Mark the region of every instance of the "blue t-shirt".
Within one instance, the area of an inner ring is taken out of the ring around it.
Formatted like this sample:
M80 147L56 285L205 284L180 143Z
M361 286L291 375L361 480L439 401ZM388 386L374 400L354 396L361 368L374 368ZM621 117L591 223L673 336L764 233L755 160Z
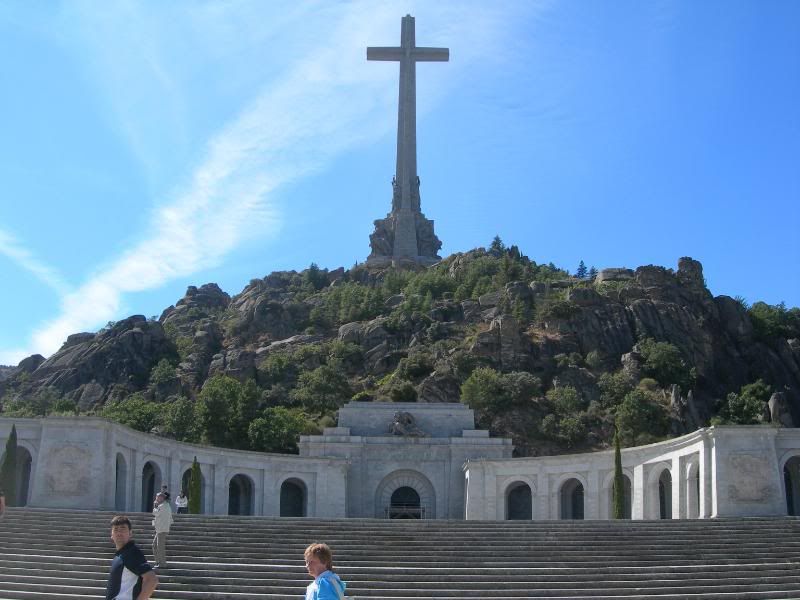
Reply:
M312 583L307 586L305 600L339 600L340 597L334 586L338 586L342 591L343 595L347 585L339 579L338 575L331 571L326 570L317 577Z
M135 600L141 590L142 584L142 575L152 570L144 555L132 540L116 552L115 557L112 563L107 585L106 600Z

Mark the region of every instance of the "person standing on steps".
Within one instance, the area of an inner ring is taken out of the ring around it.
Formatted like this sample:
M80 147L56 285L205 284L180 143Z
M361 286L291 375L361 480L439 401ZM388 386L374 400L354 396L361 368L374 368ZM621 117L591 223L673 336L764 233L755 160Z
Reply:
M163 568L167 567L166 550L167 538L173 521L173 517L168 492L159 492L156 498L152 524L155 530L152 547L155 561L154 568Z
M2 519L5 512L6 505L4 491L1 487L0 490L0 519Z
M313 582L307 586L305 600L345 600L344 594L346 585L333 570L332 563L332 552L328 545L321 543L315 543L308 546L304 551L305 564L309 575L314 578Z
M188 513L188 499L185 494L185 490L182 489L179 495L175 501L175 505L177 510L177 514L183 514Z
M148 600L158 585L158 578L142 552L134 542L132 529L130 521L127 516L115 516L111 522L111 539L116 548L115 558L112 563L106 589L106 600Z

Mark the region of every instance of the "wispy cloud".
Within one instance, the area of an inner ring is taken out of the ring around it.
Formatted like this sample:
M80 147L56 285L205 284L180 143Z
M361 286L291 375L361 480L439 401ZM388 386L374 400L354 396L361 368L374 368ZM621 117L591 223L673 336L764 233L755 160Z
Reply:
M400 36L398 10L390 5L356 1L327 15L336 19L320 29L316 43L280 76L267 85L233 120L208 142L204 156L187 181L153 212L148 230L132 247L103 266L79 288L63 295L60 315L38 328L32 336L31 348L45 355L53 353L70 333L92 329L119 316L125 294L159 287L171 280L219 264L227 253L252 235L273 236L282 224L272 194L276 188L325 167L338 155L355 146L388 134L393 122L385 114L396 105L396 69L379 68L364 61L367 42L388 45ZM464 27L457 35L477 37L484 48L490 44L485 29ZM448 35L454 26L447 23Z
M9 232L0 229L0 255L4 255L20 268L28 272L60 295L68 293L69 287L56 269L40 260L17 239Z

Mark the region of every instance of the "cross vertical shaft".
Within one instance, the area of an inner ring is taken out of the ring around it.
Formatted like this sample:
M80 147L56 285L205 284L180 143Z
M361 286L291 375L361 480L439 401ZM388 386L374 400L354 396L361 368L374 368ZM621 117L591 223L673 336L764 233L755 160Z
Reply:
M415 43L415 19L409 15L402 18L400 47L367 47L367 59L381 61L398 61L400 66L398 109L397 153L395 181L400 193L400 209L411 210L419 210L418 198L412 202L412 192L417 192L416 121L416 61L449 61L449 49L417 47Z
M425 218L420 209L419 180L417 172L416 139L416 61L449 61L449 49L417 47L415 40L415 19L407 14L401 22L401 43L399 47L367 47L367 60L399 62L399 84L396 171L393 181L392 212L384 219L375 221L376 230L370 237L371 253L367 263L382 264L389 260L395 265L407 261L431 265L439 259L437 253L441 245L433 230L433 222Z

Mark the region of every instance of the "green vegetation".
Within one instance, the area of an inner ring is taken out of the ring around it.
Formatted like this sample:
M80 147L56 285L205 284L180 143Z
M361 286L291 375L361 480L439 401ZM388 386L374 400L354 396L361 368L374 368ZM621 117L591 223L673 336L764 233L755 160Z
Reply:
M639 351L644 359L643 369L646 375L653 378L664 388L676 383L684 390L689 388L694 379L692 371L688 366L680 350L670 342L658 342L650 338L644 338L638 342Z
M756 302L749 308L748 312L757 338L765 341L775 338L800 338L800 308L795 307L788 310L783 302L777 305L772 305L762 302Z
M461 400L474 409L495 413L509 408L515 405L519 406L531 401L535 397L541 394L541 381L530 373L522 372L500 373L489 367L479 367L474 370L461 387Z
M12 429L6 444L2 462L0 465L0 489L4 490L5 497L6 501L9 506L16 506L17 457L17 434L15 424L12 424Z
M316 429L305 413L297 409L289 409L282 407L265 408L257 419L253 420L248 429L248 436L250 449L267 452L297 453L298 449L297 443L299 435L317 432Z
M614 471L612 506L612 517L615 519L624 519L624 477L622 467L620 442L618 430L615 427L614 440L615 466Z
M620 433L629 445L633 445L654 442L665 436L668 430L669 420L667 407L657 393L640 388L636 388L625 395L624 399L616 409L616 420Z
M201 496L202 476L199 464L196 455L193 460L189 482L188 497L188 510L190 514L200 514L201 510Z
M759 379L753 383L742 386L739 393L730 392L717 416L712 419L712 424L718 425L727 424L758 424L764 422L768 402L772 392L771 387Z

